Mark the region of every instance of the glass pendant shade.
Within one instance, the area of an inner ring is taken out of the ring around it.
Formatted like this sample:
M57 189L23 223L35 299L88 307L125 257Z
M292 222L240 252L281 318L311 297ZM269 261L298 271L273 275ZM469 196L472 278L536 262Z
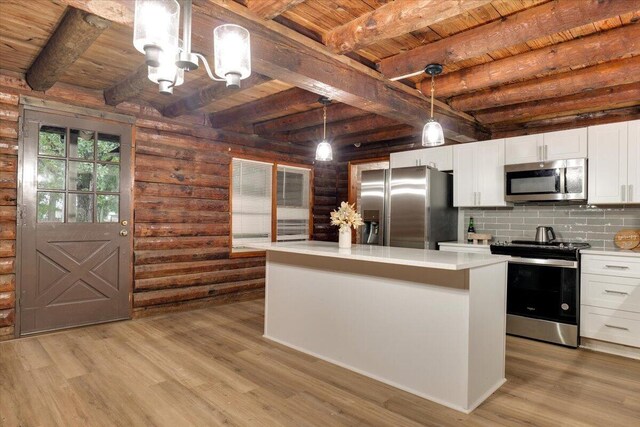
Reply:
M180 6L176 0L136 0L135 5L134 32L134 37L133 42L136 49L140 52L145 54L147 65L157 67L160 61L159 57L160 52L167 51L177 52L178 47Z
M249 77L251 72L250 35L246 29L237 25L231 24L226 24L215 28L213 32L214 42L214 56L215 60L214 69L216 74L226 80L226 87L240 87L240 80Z
M159 92L165 94L172 94L174 86L181 86L184 82L184 70L179 68L175 64L176 55L168 53L161 52L159 57L160 63L158 67L148 67L148 78L153 82L159 84Z
M444 145L445 142L444 137L443 130L440 124L431 117L426 123L423 128L422 135L422 146L430 147L435 146Z
M317 145L316 152L315 160L322 161L331 161L333 158L332 151L332 147L330 143L324 140Z

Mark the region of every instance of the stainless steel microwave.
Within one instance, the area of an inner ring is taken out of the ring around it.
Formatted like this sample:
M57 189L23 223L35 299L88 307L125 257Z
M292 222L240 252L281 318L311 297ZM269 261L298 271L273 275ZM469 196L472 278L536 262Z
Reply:
M587 201L587 159L571 159L554 161L509 165L505 165L505 200L511 202L542 201Z

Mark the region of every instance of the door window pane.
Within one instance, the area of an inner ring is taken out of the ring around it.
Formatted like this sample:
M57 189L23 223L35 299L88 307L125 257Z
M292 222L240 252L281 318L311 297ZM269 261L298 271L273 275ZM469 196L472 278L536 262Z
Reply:
M115 164L97 164L97 191L114 192L119 192L119 165Z
M85 222L93 222L93 194L80 194L70 193L68 196L68 207L67 222L74 223Z
M119 222L119 196L115 195L97 195L97 201L96 205L97 213L97 222Z
M65 160L61 160L44 158L38 158L37 185L38 189L54 189L65 190Z
M39 136L38 153L41 155L64 157L66 154L66 129L52 126L41 126L40 129Z
M100 133L98 136L98 140L97 144L98 152L97 160L107 162L120 162L120 136L114 135L104 134Z
M72 129L70 130L69 157L84 159L93 160L94 156L94 132L92 131Z
M310 176L310 170L305 168L301 168L286 166L278 166L277 171L277 241L308 240L309 236L310 210L309 202Z
M70 161L69 164L69 189L75 191L93 191L93 163Z
M37 222L64 222L64 193L48 192L37 192Z

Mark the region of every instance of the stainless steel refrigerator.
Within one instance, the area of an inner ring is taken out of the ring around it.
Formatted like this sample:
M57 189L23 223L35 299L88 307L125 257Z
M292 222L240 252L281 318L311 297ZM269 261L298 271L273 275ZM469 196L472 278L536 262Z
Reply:
M426 249L437 249L437 243L441 241L457 240L458 210L453 207L453 176L425 166L418 166L385 170L362 171L361 210L365 224L361 230L360 243Z

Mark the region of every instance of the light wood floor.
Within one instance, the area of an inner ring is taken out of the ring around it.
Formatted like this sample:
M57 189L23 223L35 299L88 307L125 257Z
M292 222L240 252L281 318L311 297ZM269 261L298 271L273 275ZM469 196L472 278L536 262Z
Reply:
M455 425L640 426L640 362L619 357L571 349L510 337L507 341L507 383L470 415L465 415L268 341L261 337L263 322L263 301L259 300L131 321L101 325L0 343L0 426L83 426L104 425L137 426L239 425L290 426L409 426L416 425L439 426Z

